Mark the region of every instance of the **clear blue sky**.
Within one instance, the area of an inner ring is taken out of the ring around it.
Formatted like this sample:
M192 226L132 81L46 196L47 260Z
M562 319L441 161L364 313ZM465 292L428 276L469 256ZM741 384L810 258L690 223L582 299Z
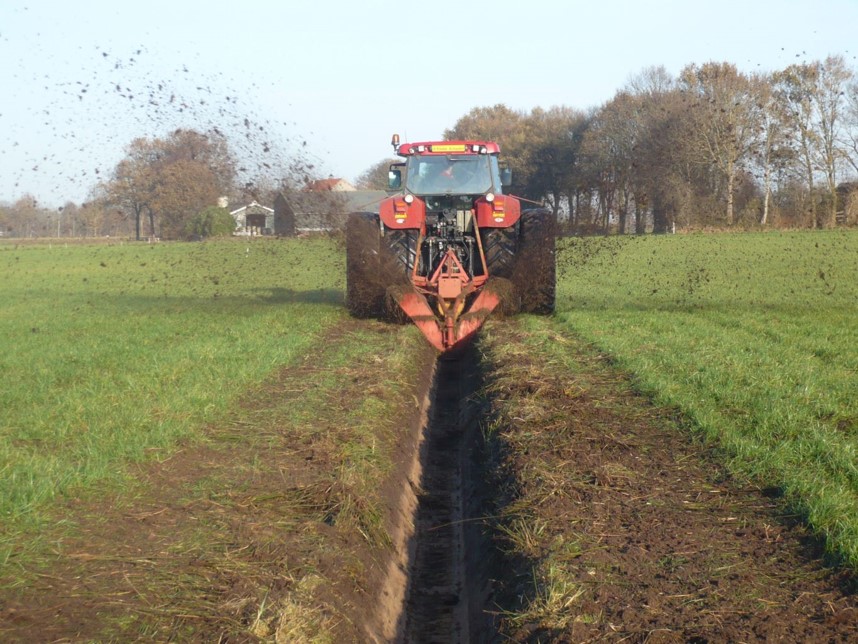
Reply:
M393 131L413 140L437 138L473 107L504 103L517 110L562 105L583 109L600 106L646 66L663 65L674 75L691 62L730 61L746 72L769 71L839 53L858 70L858 0L723 0L717 3L688 0L559 0L483 1L331 0L327 2L155 0L130 4L99 0L1 0L0 17L0 201L10 201L32 192L46 206L84 200L97 178L108 175L134 136L160 136L177 127L216 128L239 135L238 154L249 169L286 164L293 154L304 153L320 174L353 178L390 153L389 140Z

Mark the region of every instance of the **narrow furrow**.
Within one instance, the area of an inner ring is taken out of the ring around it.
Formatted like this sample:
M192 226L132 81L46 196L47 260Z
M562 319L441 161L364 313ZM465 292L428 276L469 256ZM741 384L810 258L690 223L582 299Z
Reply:
M484 584L469 572L473 570L468 558L482 556L483 544L473 538L480 533L470 528L471 513L479 507L480 485L473 466L475 450L479 448L477 427L473 419L471 395L477 382L474 356L469 353L460 360L439 362L421 455L422 472L415 523L415 533L407 593L399 640L403 642L467 642L484 639L486 625L479 623L483 612L481 588Z

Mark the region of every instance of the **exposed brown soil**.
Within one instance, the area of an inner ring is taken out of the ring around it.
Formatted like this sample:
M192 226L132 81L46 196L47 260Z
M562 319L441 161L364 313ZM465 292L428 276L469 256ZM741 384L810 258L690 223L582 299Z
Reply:
M459 643L491 641L495 633L493 616L486 610L491 592L491 576L498 571L482 522L476 520L491 494L482 470L482 443L478 421L481 406L475 396L481 381L474 349L470 346L455 360L442 360L437 364L420 453L419 503L414 514L415 531L409 547L408 584L404 605L400 607L396 641L413 643Z
M346 257L346 305L350 312L357 317L384 319L389 321L404 322L408 319L402 313L395 301L395 294L409 283L402 265L389 245L382 237L379 228L378 216L371 213L350 213L345 235Z
M434 390L428 391L433 353L415 355L424 375L392 392L384 359L334 368L340 384L323 408L311 415L312 433L294 432L278 406L310 397L316 382L333 374L320 357L349 341L350 329L376 330L381 338L397 327L358 322L333 330L300 365L271 381L229 423L210 429L210 445L187 447L164 462L141 467L134 498L111 496L70 501L57 512L75 522L73 530L57 530L55 551L42 566L20 575L27 587L9 587L10 579L0 579L0 638L4 641L305 641L319 632L332 632L338 641L606 641L659 642L796 641L846 642L858 639L858 607L848 573L825 566L819 546L784 510L777 497L728 476L711 449L699 444L668 412L655 408L598 356L551 330L546 342L563 346L550 360L519 341L525 329L512 319L492 324L478 349L437 367ZM377 435L393 445L394 466L376 496L383 507L372 508L340 478L336 447L350 430L341 421L366 396L397 396L390 422L399 433ZM364 520L375 512L383 514L380 526Z
M516 340L523 330L511 322L495 326L485 346L489 355L496 456L493 472L500 493L495 511L505 515L497 524L499 547L514 548L521 558L509 561L508 574L498 583L497 610L505 614L501 632L514 641L742 642L759 641L858 642L858 606L849 574L825 566L819 544L789 515L776 497L727 475L712 450L700 444L665 411L653 407L598 356L558 334L542 341L562 345L562 364L556 352L549 363Z
M556 266L555 247L557 235L557 225L556 218L550 210L536 209L522 214L521 227L521 238L510 278L515 285L520 304L520 311L543 314L551 313L554 309L556 285Z
M381 354L359 364L338 365L327 356L354 341L351 331L378 332L380 350L387 352L401 334L380 323L350 322L325 335L300 365L285 370L247 397L253 400L222 424L208 429L209 444L185 447L162 462L138 467L133 490L90 495L61 504L49 537L54 546L0 578L0 642L159 641L304 641L321 632L335 632L337 641L362 641L394 634L405 581L389 581L398 556L392 541L405 543L411 514L402 517L403 491L417 448L421 408L414 402L426 396L434 355L419 342L414 360L425 367L421 377L390 390L391 367ZM392 450L393 470L371 499L350 487L340 449L349 436L349 413L369 396L393 398L395 412L377 427L378 448ZM294 421L295 409L312 396L322 378L336 381L318 408L308 410L307 419Z

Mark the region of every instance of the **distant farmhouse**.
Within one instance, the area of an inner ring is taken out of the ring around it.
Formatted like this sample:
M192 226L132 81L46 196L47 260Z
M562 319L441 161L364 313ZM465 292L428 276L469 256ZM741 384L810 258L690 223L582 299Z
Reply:
M384 190L357 190L348 182L342 179L331 178L311 182L306 190L291 192L279 192L275 198L273 210L255 202L231 212L236 221L236 235L269 235L288 236L336 230L344 227L348 213L358 211L378 213L380 202L389 195Z
M240 235L265 235L274 233L275 223L275 213L274 209L259 204L254 200L250 204L234 210L230 211L236 223L236 229L235 234Z

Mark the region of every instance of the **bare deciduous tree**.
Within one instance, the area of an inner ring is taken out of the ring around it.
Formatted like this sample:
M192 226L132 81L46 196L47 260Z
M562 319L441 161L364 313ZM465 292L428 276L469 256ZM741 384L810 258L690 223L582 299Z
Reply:
M847 152L841 145L840 133L846 88L853 75L846 65L842 56L829 56L819 67L818 84L814 99L817 111L820 144L818 152L819 165L825 176L827 185L829 198L827 221L819 222L824 226L830 227L835 226L838 208L837 185L837 171L840 164L847 156Z
M698 163L711 166L720 180L713 187L716 192L722 193L726 204L726 222L729 227L735 222L734 203L737 177L743 166L749 162L749 155L755 136L755 99L749 79L730 63L707 63L701 66L692 65L685 68L680 75L681 88L690 96L690 106L694 111L693 149Z
M791 65L774 75L774 86L776 95L781 106L782 122L795 153L798 167L803 178L805 191L804 198L804 206L812 222L816 221L816 206L813 193L815 180L815 158L819 143L819 136L814 126L814 97L818 80L818 66L814 64Z

